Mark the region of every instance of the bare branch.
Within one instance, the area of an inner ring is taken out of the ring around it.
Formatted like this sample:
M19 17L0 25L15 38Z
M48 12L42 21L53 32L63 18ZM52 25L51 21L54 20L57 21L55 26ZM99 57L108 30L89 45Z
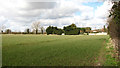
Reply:
M41 29L41 25L40 21L36 21L32 23L32 29L36 31L36 34L39 32L37 31Z

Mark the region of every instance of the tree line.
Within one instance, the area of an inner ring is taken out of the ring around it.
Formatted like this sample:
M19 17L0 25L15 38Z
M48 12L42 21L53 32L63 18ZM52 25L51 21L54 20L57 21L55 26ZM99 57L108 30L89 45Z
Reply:
M66 35L77 35L86 33L89 34L91 29L91 27L87 27L83 28L78 27L74 24L68 25L69 26L64 26L63 29L57 27L51 26L47 27L46 29L46 31L42 25L41 27L41 23L38 21L34 22L33 22L31 26L33 31L30 31L32 30L28 28L23 32L14 32L10 29L6 29L3 33L3 31L5 28L5 26L2 26L2 29L0 29L2 34L47 34L47 35L51 34L62 35L64 33Z
M14 32L11 29L6 29L6 27L3 25L0 27L0 30L2 34L44 34L44 31L45 30L43 26L42 27L40 21L36 21L32 23L31 27L32 29L28 28L26 28L24 32L21 32L21 31L18 32L15 31ZM3 31L4 29L5 31ZM5 29L6 29L6 30ZM32 31L31 31L32 30ZM39 32L40 31L40 32Z
M91 27L81 28L78 27L74 24L72 24L70 25L62 27L64 28L62 29L52 26L47 27L46 31L48 36L50 34L62 35L63 32L65 35L77 35L81 34L85 33L89 34L91 29ZM81 30L81 33L80 32Z

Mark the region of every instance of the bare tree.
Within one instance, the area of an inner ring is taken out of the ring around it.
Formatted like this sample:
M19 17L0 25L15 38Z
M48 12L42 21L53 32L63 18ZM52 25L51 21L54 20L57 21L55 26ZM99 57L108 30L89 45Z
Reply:
M25 33L29 34L30 33L30 29L28 27L25 31Z
M5 33L7 34L11 34L12 31L10 29L6 29Z
M41 26L39 21L36 21L32 23L32 29L35 30L35 33L38 34L38 30L41 29Z
M43 35L44 28L45 27L41 27L41 32Z
M0 28L0 33L3 33L3 30L6 28L5 25L1 25Z

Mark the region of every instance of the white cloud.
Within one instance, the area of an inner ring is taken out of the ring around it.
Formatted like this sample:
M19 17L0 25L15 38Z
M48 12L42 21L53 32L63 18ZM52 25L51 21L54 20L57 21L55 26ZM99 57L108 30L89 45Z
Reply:
M94 28L94 26L101 25L101 26L106 22L104 21L107 15L108 11L111 7L113 5L108 5L108 2L106 1L100 6L95 9L93 7L84 5L82 3L86 1L63 0L59 0L53 1L51 2L56 2L56 4L48 4L43 6L45 7L39 7L39 4L41 3L33 3L36 1L30 0L32 1L24 0L1 0L0 5L0 23L5 23L5 25L9 28L13 30L17 30L17 31L21 30L23 31L27 28L29 27L30 29L30 26L33 21L40 20L43 26L46 27L50 25L51 25L63 28L61 27L68 25L72 23L75 23L78 27L85 26L90 26ZM80 15L77 15L74 13L79 12L80 12ZM46 8L47 5L51 6L50 8ZM37 0L40 2L45 1L41 0Z
M3 16L0 16L0 24L6 20L7 19Z
M106 1L103 3L104 4L98 7L97 8L95 11L95 17L100 18L105 18L109 15L109 11L112 6L112 3L107 1Z

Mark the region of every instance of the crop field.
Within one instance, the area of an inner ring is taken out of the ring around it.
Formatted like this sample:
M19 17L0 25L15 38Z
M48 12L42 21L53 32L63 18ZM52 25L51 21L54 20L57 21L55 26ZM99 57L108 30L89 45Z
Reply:
M95 35L91 36L83 35L2 35L2 62L3 66L85 66L91 66L95 63L95 59L99 54L100 51L103 47L106 39L107 41L108 37L107 35Z

